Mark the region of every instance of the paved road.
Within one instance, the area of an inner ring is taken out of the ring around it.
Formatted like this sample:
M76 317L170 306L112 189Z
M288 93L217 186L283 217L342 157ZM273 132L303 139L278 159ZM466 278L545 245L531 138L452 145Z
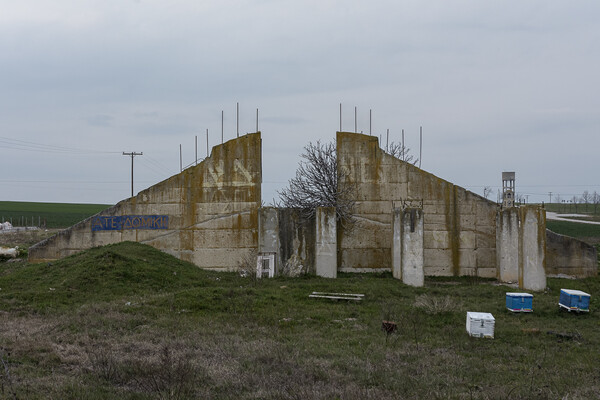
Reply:
M581 223L590 224L600 225L600 222L593 221L589 221L577 219L570 219L573 217L587 217L587 215L581 214L560 214L553 212L548 212L547 210L546 214L546 218L549 220L553 220L573 222Z

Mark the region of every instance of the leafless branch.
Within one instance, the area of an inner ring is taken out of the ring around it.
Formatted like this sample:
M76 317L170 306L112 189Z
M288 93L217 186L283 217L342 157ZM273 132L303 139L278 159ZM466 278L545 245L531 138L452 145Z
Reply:
M337 163L336 146L334 142L323 144L319 140L314 144L309 142L301 156L303 160L299 164L295 177L289 181L289 186L278 193L283 206L302 209L305 217L309 218L314 216L316 207L332 207L336 209L336 216L339 221L346 222L350 221L354 205L354 187L347 181L347 171L337 169Z

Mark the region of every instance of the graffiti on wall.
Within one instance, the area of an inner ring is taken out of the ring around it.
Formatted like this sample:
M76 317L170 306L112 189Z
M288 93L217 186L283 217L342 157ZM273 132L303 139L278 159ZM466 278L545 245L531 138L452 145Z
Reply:
M122 216L96 216L92 218L91 227L91 231L110 231L131 230L142 229L151 230L168 229L168 215L124 215Z

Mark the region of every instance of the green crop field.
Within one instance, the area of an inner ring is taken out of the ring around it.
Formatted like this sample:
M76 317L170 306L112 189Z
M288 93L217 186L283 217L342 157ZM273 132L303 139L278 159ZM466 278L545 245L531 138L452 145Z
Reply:
M0 201L0 216L1 222L7 221L11 222L14 226L44 226L51 229L56 228L65 228L73 225L111 206L110 205L94 204L47 203Z
M49 264L0 263L0 386L2 398L35 399L407 399L591 399L600 397L600 313L600 277L581 280L549 279L547 290L534 294L532 314L513 314L505 309L505 292L519 290L490 280L471 278L427 278L425 288L408 287L388 274L340 274L337 280L313 277L258 279L237 274L206 271L141 244L127 242L93 249ZM465 329L466 311L491 312L495 318L495 339L469 338ZM558 310L560 288L580 289L592 294L591 312L578 315ZM307 297L313 291L365 294L362 302L334 301ZM381 328L383 319L397 323L397 331L387 334Z
M581 239L592 238L600 238L600 225L593 224L589 224L566 221L547 220L546 223L547 228L557 233Z

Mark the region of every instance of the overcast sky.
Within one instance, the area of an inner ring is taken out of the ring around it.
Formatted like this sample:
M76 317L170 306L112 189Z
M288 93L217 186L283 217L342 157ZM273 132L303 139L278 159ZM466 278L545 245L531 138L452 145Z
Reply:
M241 0L237 1L165 0L0 0L0 200L113 204L130 196L130 159L121 152L144 152L135 159L135 193L179 172L179 145L183 146L183 165L194 163L197 134L199 158L206 156L206 129L210 146L221 143L221 110L224 114L225 141L236 136L236 102L240 102L240 134L256 131L256 108L263 140L263 200L268 203L293 175L303 148L308 142L333 140L339 127L339 104L343 105L343 130L354 131L354 110L357 106L358 131L369 133L369 110L372 110L372 133L385 139L389 128L391 141L398 141L404 128L408 147L418 156L420 125L423 129L422 169L482 195L484 186L500 189L502 171L516 171L516 191L529 196L529 201L549 201L549 191L565 200L586 190L600 192L600 179L597 168L600 137L600 1L417 1Z

